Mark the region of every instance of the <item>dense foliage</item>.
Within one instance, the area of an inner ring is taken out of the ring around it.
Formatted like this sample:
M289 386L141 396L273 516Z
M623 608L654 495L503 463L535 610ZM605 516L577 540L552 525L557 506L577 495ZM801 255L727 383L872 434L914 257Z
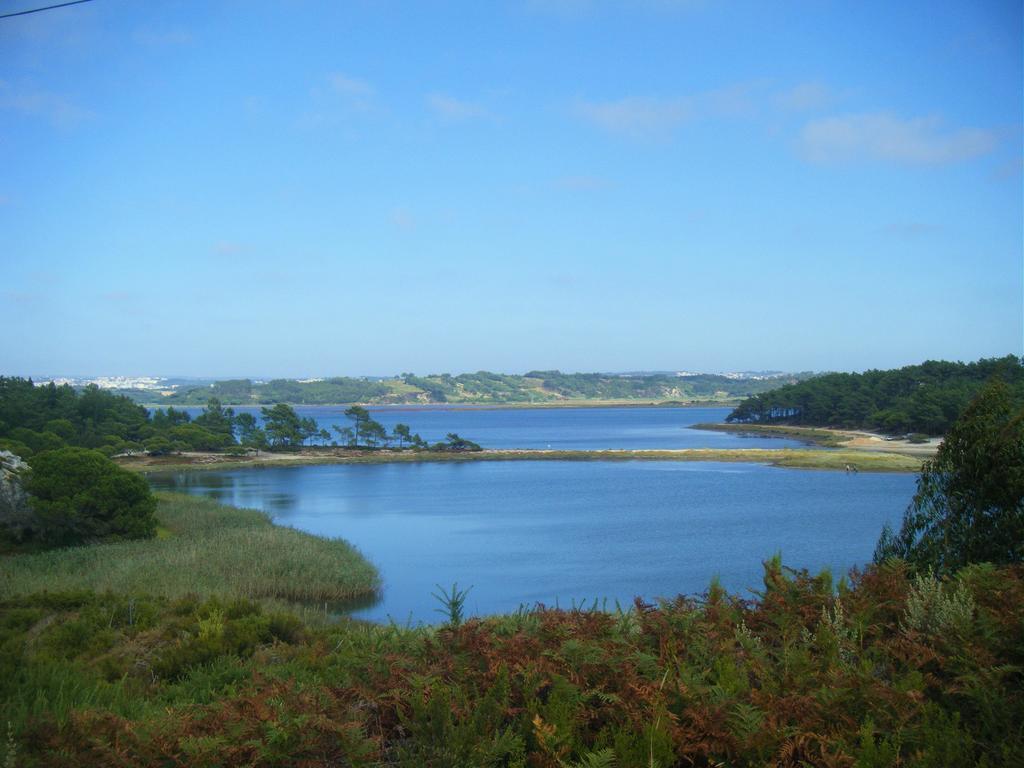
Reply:
M237 414L214 396L206 400L204 411L193 419L187 412L171 406L149 412L126 396L91 386L80 392L69 386L36 386L28 379L0 377L0 451L5 449L28 460L37 453L69 446L97 449L107 455L144 451L154 456L184 451L220 451L231 448L291 450L307 445L337 445L330 432L320 427L314 419L300 417L290 405L281 403L262 408L263 424L250 413ZM398 424L391 434L362 407L354 405L345 412L353 426L333 426L342 446L357 448L392 447L422 449L430 446L417 434L412 433L408 425ZM433 445L436 450L467 450L476 444L458 438L454 448L450 439Z
M32 515L15 531L6 532L21 541L49 546L65 546L86 542L119 541L153 536L156 529L156 501L143 477L120 467L98 451L81 448L63 448L35 455L25 486L29 494Z
M836 589L830 577L790 572L770 561L761 598L750 603L713 588L700 599L682 598L621 612L538 609L431 630L354 624L314 625L246 601L179 599L88 593L45 593L0 602L0 704L10 721L15 765L424 766L571 768L578 766L801 766L958 768L1024 765L1024 652L1020 631L1024 616L1024 570L975 565L948 580L912 575L899 561L872 568Z
M233 404L269 404L284 402L295 404L384 403L540 403L570 400L631 400L678 401L734 399L765 391L808 376L803 374L780 379L739 379L716 375L636 374L569 374L556 371L533 371L521 376L482 371L458 375L434 374L419 376L409 373L390 379L375 379L336 377L313 381L275 380L261 384L246 380L218 381L206 386L187 388L160 399L161 403L175 405L202 405L211 397ZM152 391L131 391L132 397L145 402L153 401Z
M232 428L234 415L232 409L224 409L215 399L208 402L206 411L194 420L186 413L172 407L151 413L127 397L91 386L79 392L69 386L36 386L28 379L0 377L0 449L6 449L28 460L37 453L68 446L96 449L108 455L126 451L219 450L235 444Z
M994 379L981 391L951 428L933 460L924 463L914 499L904 516L900 530L895 534L886 526L874 557L878 561L897 556L922 569L931 568L940 573L951 573L970 563L989 562L1000 564L1024 562L1024 406L1014 407L1007 384Z
M1012 355L1003 358L984 359L969 364L935 361L893 370L871 370L861 374L836 373L819 376L751 397L739 405L728 417L728 421L787 424L880 430L892 434L913 432L934 435L943 435L985 383L994 376L1005 381L1014 400L1024 404L1024 360Z

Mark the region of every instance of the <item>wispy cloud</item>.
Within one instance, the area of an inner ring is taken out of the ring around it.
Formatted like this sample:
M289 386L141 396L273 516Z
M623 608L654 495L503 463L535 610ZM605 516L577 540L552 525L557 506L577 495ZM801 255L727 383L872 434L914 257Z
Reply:
M638 138L663 137L691 116L691 109L685 99L672 99L668 100L642 97L628 97L611 101L579 101L575 104L574 111L577 116L608 132Z
M426 97L427 106L437 117L447 121L461 121L473 119L494 117L489 110L477 103L456 98L448 95L435 93Z
M328 81L332 89L337 93L352 96L368 96L373 94L376 90L367 81L337 72L333 72L328 77Z
M635 138L666 138L682 124L699 120L715 118L748 118L757 114L760 109L758 95L760 88L758 83L739 83L716 89L669 98L631 97L605 101L578 100L573 106L573 111L580 118L608 132Z
M966 160L991 152L996 146L995 132L974 128L944 130L940 119L936 117L911 118L905 119L885 113L873 113L830 117L809 122L803 127L799 139L800 152L811 162L825 164L837 164L867 160L882 161L908 165L942 165Z
M298 117L297 124L304 129L320 129L336 126L348 122L354 114L366 115L375 113L378 109L376 101L376 89L367 81L351 75L335 71L329 73L310 89L311 100L310 109Z
M10 110L28 116L46 119L53 125L60 128L70 128L95 117L94 113L77 105L66 96L48 91L23 85L19 86L0 80L0 109Z
M804 111L818 109L827 106L834 101L835 95L829 87L818 81L799 83L798 84L775 94L775 104L784 109L794 111Z
M411 231L415 229L417 225L417 221L414 215L407 208L396 208L391 213L389 218L392 225L397 229L404 231Z

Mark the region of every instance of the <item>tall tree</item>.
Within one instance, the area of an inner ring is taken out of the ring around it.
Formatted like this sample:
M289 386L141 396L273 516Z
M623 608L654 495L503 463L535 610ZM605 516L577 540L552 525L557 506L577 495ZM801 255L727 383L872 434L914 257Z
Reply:
M204 411L194 419L193 423L202 427L215 434L223 435L230 438L232 443L234 442L234 430L235 416L233 408L224 408L218 398L213 397L208 400Z
M411 442L412 438L410 428L407 424L397 423L393 430L393 438L399 442L399 449L403 448L405 442Z
M1018 563L1024 560L1024 408L1014 404L1009 388L1001 380L992 380L976 397L950 429L935 458L924 464L914 499L904 515L900 530L896 534L886 525L876 549L875 561L897 556L921 568L931 568L940 573L952 573L966 564L975 562Z
M271 446L282 448L295 446L301 444L303 436L301 419L290 405L279 403L271 407L263 407L261 411L265 425L265 430Z

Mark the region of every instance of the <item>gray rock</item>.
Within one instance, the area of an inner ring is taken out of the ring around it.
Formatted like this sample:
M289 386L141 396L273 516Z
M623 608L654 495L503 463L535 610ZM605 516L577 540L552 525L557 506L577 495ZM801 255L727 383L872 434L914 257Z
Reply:
M35 520L33 513L30 507L28 497L23 488L22 479L29 466L18 456L6 450L0 450L0 526L19 539L23 537L33 529Z

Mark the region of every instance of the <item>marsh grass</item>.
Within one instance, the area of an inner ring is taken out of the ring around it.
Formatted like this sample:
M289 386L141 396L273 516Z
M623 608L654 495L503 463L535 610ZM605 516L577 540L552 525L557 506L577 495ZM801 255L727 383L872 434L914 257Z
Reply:
M76 547L40 553L8 556L0 560L0 594L7 596L86 589L99 592L140 593L175 598L190 595L205 597L215 595L300 602L353 600L374 595L380 586L377 570L352 546L341 540L323 538L276 525L262 512L225 506L204 498L160 493L157 513L162 534L149 540Z

